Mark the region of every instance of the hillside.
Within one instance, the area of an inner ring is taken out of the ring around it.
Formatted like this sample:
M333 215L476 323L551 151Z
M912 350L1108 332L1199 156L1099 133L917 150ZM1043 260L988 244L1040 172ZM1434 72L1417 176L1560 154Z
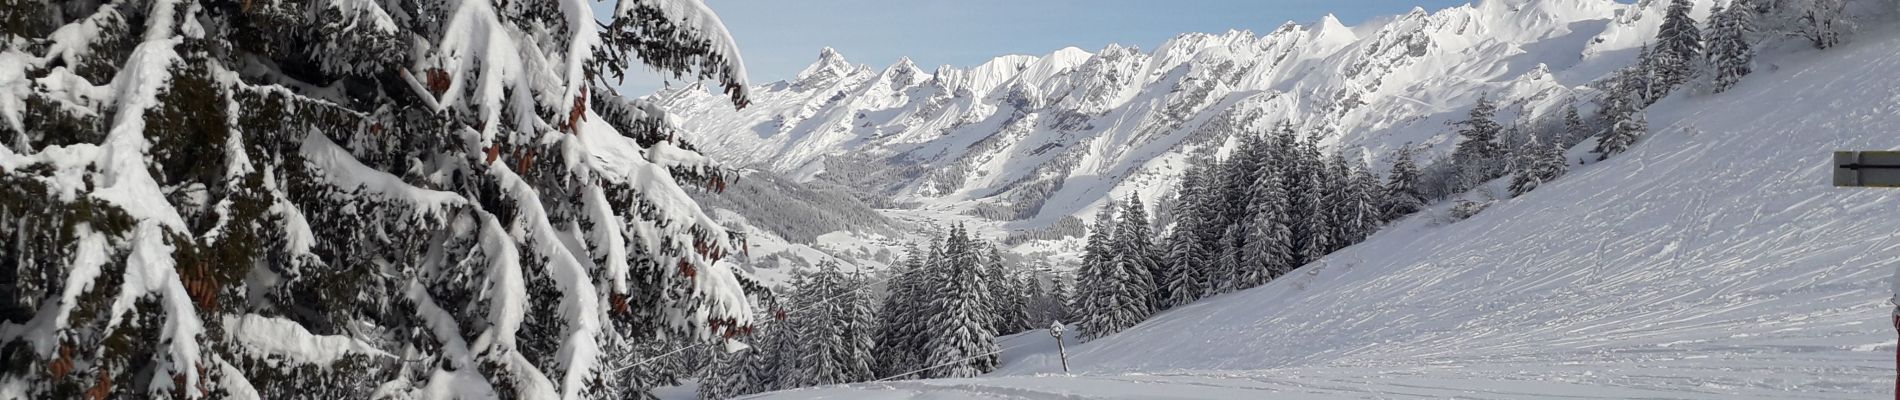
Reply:
M1827 185L1831 150L1900 148L1900 79L1900 34L1888 24L1867 27L1855 42L1826 52L1788 48L1762 61L1765 68L1725 95L1678 94L1649 109L1652 134L1625 155L1588 166L1521 198L1505 200L1469 220L1445 225L1428 214L1406 220L1366 241L1267 285L1172 310L1120 334L1069 348L1074 375L1060 375L1047 335L1035 332L1007 340L1004 368L986 378L861 384L778 393L764 398L1272 398L1280 395L1301 398L1874 398L1893 389L1894 334L1889 321L1889 281L1900 255L1892 220L1900 208L1900 191L1835 189Z

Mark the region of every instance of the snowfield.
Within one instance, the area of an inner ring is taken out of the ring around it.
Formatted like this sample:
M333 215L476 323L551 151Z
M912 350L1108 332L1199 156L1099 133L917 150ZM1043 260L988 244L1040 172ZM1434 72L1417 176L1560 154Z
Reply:
M1463 398L1880 399L1895 388L1895 332L1890 323L1890 278L1900 261L1900 190L1830 188L1830 151L1900 149L1900 36L1889 26L1869 26L1850 44L1829 51L1797 50L1775 56L1734 90L1718 96L1680 92L1649 110L1652 133L1626 154L1584 167L1521 198L1501 201L1469 220L1445 225L1433 210L1401 222L1370 239L1260 288L1224 295L1167 312L1120 334L1068 348L1073 374L1062 374L1049 336L1037 331L1005 339L1004 368L984 378L871 383L773 393L758 398L810 399L1081 398Z

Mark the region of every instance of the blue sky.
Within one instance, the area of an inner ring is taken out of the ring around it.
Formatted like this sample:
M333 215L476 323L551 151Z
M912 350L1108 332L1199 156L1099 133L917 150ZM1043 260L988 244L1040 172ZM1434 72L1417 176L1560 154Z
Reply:
M1112 43L1138 46L1147 51L1181 32L1224 32L1230 29L1249 29L1262 34L1289 20L1310 23L1331 12L1350 25L1374 17L1405 13L1415 6L1434 10L1464 4L1467 0L906 0L703 0L719 14L738 41L754 84L789 79L815 60L820 49L830 45L852 62L882 68L907 55L927 71L940 65L971 66L1005 54L1043 55L1069 45L1093 51ZM663 84L658 75L644 70L630 72L624 91L634 96L649 93ZM611 1L601 7L611 9Z

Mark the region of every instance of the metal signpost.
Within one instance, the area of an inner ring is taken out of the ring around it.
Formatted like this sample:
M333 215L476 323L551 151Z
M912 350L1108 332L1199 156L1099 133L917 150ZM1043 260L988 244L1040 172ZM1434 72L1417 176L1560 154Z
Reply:
M1067 361L1066 352L1063 342L1064 325L1058 321L1054 321L1049 329L1050 334L1055 338L1057 342L1062 366L1065 373L1070 373Z
M1872 151L1854 152L1844 151L1834 153L1835 168L1833 177L1834 187L1859 187L1900 188L1900 151Z
M1834 153L1833 185L1839 187L1900 188L1900 151L1842 151ZM1896 306L1891 317L1896 331L1900 331L1900 266L1896 266L1894 279L1891 283L1894 289L1890 302ZM1900 400L1900 375L1896 376L1896 399ZM1896 347L1896 367L1900 369L1900 347Z

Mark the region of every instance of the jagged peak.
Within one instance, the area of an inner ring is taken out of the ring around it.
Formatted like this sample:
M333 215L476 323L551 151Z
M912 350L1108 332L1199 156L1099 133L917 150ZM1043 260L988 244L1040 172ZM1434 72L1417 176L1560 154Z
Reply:
M1018 75L1017 82L1033 86L1056 75L1072 70L1094 57L1094 53L1070 45L1049 54L1026 63Z
M859 68L848 62L843 55L833 48L828 46L821 49L817 60L812 64L797 74L797 82L810 82L816 80L828 80L851 74Z
M1020 74L1041 58L1028 55L1006 55L997 57L969 69L961 69L946 65L939 68L932 78L938 86L952 91L965 90L977 97L982 97Z
M1328 13L1321 18L1318 24L1322 29L1347 29L1347 26L1339 20L1336 14Z
M1311 29L1313 36L1321 40L1330 41L1339 41L1348 42L1357 40L1358 36L1351 27L1344 24L1333 14L1329 13L1322 17L1320 21L1314 25Z
M1044 58L1047 59L1071 59L1077 61L1093 56L1093 53L1074 46L1068 46L1053 52Z
M932 78L917 66L915 62L908 56L902 56L896 63L888 67L879 75L879 79L888 81L897 86L907 86L916 84Z
M910 57L906 56L901 56L898 61L885 69L882 75L888 77L894 76L915 75L921 75L924 73Z
M1552 78L1552 72L1550 67L1545 63L1539 63L1517 78L1521 81L1529 81L1544 80Z
M1284 22L1273 30L1273 32L1269 35L1276 34L1280 34L1283 32L1292 32L1300 30L1302 27L1299 23L1289 20Z

